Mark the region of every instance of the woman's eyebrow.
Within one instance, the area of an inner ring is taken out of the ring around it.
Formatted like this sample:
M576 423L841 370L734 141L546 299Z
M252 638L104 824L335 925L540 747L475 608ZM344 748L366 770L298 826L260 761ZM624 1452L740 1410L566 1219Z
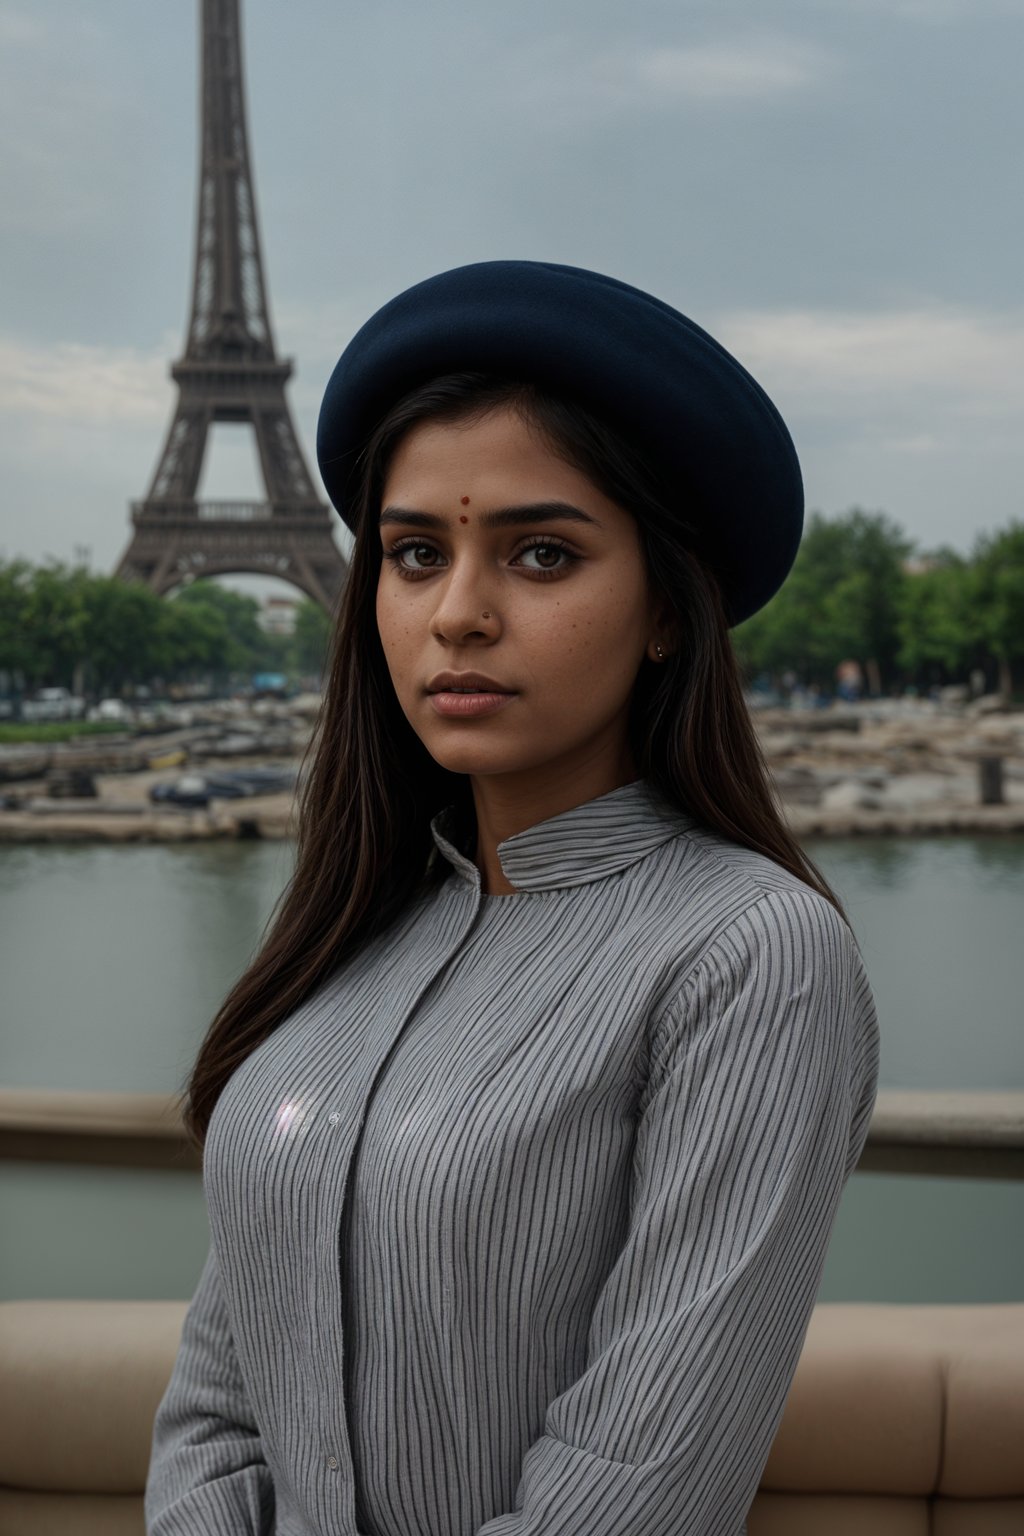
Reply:
M601 528L602 524L596 518L571 504L559 501L548 501L505 507L480 514L479 523L486 528L501 528L544 523L555 520L573 521ZM388 505L380 514L379 525L400 524L423 528L448 529L451 525L450 520L437 514Z

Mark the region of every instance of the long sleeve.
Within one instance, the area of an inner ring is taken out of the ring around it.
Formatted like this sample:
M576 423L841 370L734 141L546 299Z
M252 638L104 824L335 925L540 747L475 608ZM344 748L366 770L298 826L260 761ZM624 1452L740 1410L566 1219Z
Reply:
M653 1027L634 1142L629 1231L592 1311L585 1371L547 1405L542 1432L523 1457L514 1510L486 1521L476 1536L740 1536L784 1408L810 1320L843 1187L861 1153L877 1088L879 1025L854 936L833 907L814 892L772 891L762 895L718 934Z
M150 1466L145 1493L146 1536L270 1536L274 1523L274 1489L239 1369L212 1246L186 1314L174 1369L154 1421Z

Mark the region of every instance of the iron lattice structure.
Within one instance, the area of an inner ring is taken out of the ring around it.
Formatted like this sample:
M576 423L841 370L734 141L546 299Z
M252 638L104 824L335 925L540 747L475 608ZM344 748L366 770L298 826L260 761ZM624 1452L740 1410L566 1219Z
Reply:
M200 173L192 302L185 353L170 369L179 393L171 425L146 500L131 504L132 536L115 575L143 582L160 594L202 575L250 573L280 576L332 611L345 580L348 567L332 536L334 516L313 485L285 395L293 362L276 356L267 299L246 126L239 0L201 0L202 76ZM198 501L196 495L210 428L214 422L248 423L254 432L266 501Z

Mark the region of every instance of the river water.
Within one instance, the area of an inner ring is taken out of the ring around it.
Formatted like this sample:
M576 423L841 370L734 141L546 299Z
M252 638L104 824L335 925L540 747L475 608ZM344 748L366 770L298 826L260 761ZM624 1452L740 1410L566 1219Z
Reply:
M0 846L0 1080L7 1085L171 1093L182 1087L203 1031L229 985L244 967L291 869L292 846L288 843L216 842L166 846ZM879 1010L882 1033L881 1087L1024 1090L1024 837L812 840L805 845L843 901L860 942ZM18 1296L166 1297L191 1295L209 1236L199 1177L192 1173L0 1162L0 1299ZM820 1300L963 1301L1024 1300L1024 1182L855 1173L847 1188L829 1251Z

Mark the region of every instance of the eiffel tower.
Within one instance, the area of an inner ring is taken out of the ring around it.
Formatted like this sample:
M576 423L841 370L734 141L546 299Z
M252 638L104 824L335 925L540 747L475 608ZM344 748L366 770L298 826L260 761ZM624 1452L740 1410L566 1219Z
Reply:
M200 172L192 308L184 354L169 370L179 389L174 416L146 499L131 505L133 533L114 575L143 582L159 595L202 575L252 573L282 577L331 612L347 576L347 564L332 536L333 514L314 488L283 390L293 365L275 354L264 278L246 129L239 0L202 0L202 121ZM215 422L248 423L254 430L266 501L197 501L196 494L210 427Z

